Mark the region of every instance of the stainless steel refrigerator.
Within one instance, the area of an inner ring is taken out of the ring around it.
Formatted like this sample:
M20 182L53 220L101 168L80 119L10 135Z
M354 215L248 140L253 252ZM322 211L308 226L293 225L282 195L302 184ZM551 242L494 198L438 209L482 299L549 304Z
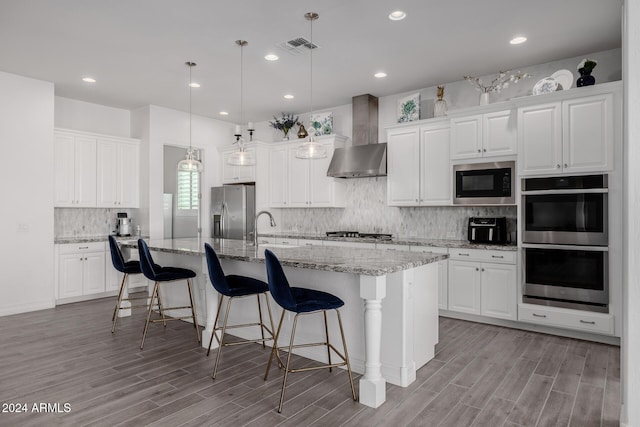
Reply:
M255 185L247 184L237 184L211 188L211 206L210 210L211 232L212 237L242 240L251 240L253 235L254 228L255 208Z

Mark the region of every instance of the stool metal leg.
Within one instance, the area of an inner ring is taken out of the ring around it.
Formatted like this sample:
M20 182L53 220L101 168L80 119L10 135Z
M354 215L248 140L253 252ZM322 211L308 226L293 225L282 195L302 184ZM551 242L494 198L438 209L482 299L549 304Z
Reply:
M291 336L290 343L288 350L287 360L286 364L281 393L278 411L278 413L281 413L284 399L286 384L290 367L290 363L292 351L294 343L295 334L298 317L298 313L295 314L293 323Z
M269 293L264 293L267 305L267 307L270 323L270 327L271 327L270 331L269 331L272 337L273 338L274 338L275 330L274 326L272 313L270 305L269 297Z
M264 327L262 313L260 297L260 294L256 294L258 306L260 329L262 340L262 347L265 348L265 344Z
M151 300L149 304L148 310L147 317L144 328L142 340L140 347L141 351L143 349L144 343L146 336L153 306L154 302L154 300L156 297L158 289L158 282L156 281L154 285L154 289L152 295Z
M124 273L118 296L116 306L115 306L112 318L112 328L111 332L114 333L115 331L118 316L117 315L119 310L121 306L122 298L124 289L128 275L127 273Z
M342 341L345 359L347 365L347 369L351 388L352 392L353 400L356 401L358 400L353 381L351 368L344 332L340 312L338 309L335 309L337 315Z
M157 297L158 303L158 308L160 315L161 315L164 327L168 326L167 325L165 316L161 301L160 294L160 289L159 282L155 282L158 283Z
M196 329L196 333L198 342L201 343L201 339L199 327L196 312L195 301L194 303L191 281L191 279L187 279L187 283L188 287L189 295L191 306L192 315L195 329Z
M325 329L326 343L328 358L328 362L330 366L331 364L331 353L329 337L328 326L327 318L327 314L326 310L323 310L324 323ZM332 368L333 367L329 366L329 371L332 372Z
M219 296L218 306L216 316L213 325L213 329L212 333L208 347L207 354L205 355L209 356L211 348L212 343L214 338L214 336L220 345L220 341L217 337L217 333L216 335L218 321L222 306L224 297L221 293Z
M226 332L227 325L231 304L234 297L230 297L228 300L222 327L220 341L214 367L212 374L212 378L214 379L216 378L217 370L221 354L222 348L224 345L224 336Z
M270 369L271 364L273 360L274 354L278 353L278 347L277 343L279 335L280 334L283 321L285 313L285 310L283 310L282 313L276 333L275 333L273 345L268 362L264 378L265 382L267 380Z

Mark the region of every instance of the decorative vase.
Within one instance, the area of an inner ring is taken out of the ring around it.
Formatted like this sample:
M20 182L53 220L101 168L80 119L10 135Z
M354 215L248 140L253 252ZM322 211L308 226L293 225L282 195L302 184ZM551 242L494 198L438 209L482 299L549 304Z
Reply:
M489 99L490 93L488 92L481 92L479 100L479 105L488 105L489 103Z
M300 124L300 126L297 135L299 139L302 139L307 137L308 135L308 133L305 128L303 124Z
M285 141L289 140L288 134L289 130L290 129L283 129L284 134L283 139Z
M591 75L591 71L587 71L585 68L581 68L577 70L580 74L580 77L578 78L576 83L577 87L581 87L585 86L594 85L595 83L595 79L596 78Z
M438 99L434 103L434 117L441 117L446 116L448 110L446 101L443 99L444 95L444 86L437 86L437 95Z

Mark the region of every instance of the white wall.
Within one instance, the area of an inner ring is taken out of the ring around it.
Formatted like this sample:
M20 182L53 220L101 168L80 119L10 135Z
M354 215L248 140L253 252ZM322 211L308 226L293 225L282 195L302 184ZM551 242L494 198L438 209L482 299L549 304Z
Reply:
M130 130L131 112L127 110L100 105L62 97L55 97L55 109L54 122L56 127L92 132L123 137L130 137Z
M3 225L3 235L0 253L0 270L2 274L0 281L0 316L54 307L54 258L53 161L54 87L51 83L0 72L0 143L3 149L3 164L0 171L4 199L0 221Z
M150 106L134 111L132 115L132 137L139 138L143 141L141 147L141 186L147 185L146 194L141 194L141 216L148 212L149 223L147 227L151 238L163 238L162 200L164 176L163 166L164 145L189 147L189 113L156 106ZM203 150L202 156L204 167L202 179L202 220L203 235L208 235L209 229L207 206L209 206L209 187L221 185L221 160L217 147L230 145L233 140L234 124L200 116L192 115L192 146Z
M622 384L622 405L621 423L630 426L640 426L640 352L640 262L640 222L637 217L640 210L640 147L640 123L637 119L640 115L640 82L637 77L640 66L640 3L636 1L625 1L625 16L623 41L624 55L625 97L624 111L625 177L625 213L624 228L626 232L624 243L623 295L624 307L621 378Z

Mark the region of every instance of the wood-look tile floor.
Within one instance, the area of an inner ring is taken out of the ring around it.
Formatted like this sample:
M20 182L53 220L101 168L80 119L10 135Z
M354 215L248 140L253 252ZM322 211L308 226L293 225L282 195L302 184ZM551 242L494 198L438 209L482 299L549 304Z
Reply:
M440 317L440 340L435 358L417 372L417 381L406 388L387 385L387 401L376 410L352 401L345 371L339 370L291 374L282 415L276 411L283 372L274 369L267 383L262 379L269 350L254 344L225 348L217 380L210 377L214 360L197 344L192 324L171 321L165 329L159 324L152 325L143 352L139 347L144 318L143 309L135 310L132 317L120 319L116 333L110 333L110 317L114 299L103 299L56 307L52 309L0 318L0 402L7 411L26 404L26 413L0 412L0 426L80 425L103 426L128 425L179 426L340 426L617 426L620 408L619 351L617 347ZM48 413L34 411L33 404L50 404ZM297 364L308 364L308 360L296 356ZM66 413L64 403L71 405Z

